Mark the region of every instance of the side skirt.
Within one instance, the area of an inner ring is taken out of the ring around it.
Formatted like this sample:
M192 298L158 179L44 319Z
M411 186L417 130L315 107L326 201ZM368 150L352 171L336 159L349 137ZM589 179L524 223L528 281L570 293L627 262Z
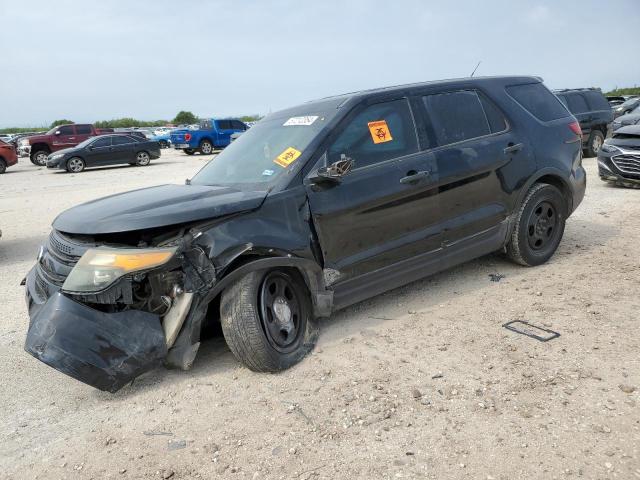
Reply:
M505 243L509 229L509 221L505 220L496 226L467 238L440 248L360 276L335 285L333 311L338 310L393 289L501 249Z

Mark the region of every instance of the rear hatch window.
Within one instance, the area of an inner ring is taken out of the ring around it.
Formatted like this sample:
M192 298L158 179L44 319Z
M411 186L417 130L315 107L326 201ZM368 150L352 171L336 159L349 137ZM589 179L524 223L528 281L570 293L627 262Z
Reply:
M516 85L506 87L508 94L524 108L539 120L545 122L560 119L570 116L568 111L556 96L552 93L541 83L532 83L534 84Z

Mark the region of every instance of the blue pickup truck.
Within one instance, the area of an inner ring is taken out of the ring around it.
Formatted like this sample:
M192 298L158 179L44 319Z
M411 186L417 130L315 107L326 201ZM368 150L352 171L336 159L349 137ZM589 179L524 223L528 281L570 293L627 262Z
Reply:
M187 154L192 155L197 151L203 154L211 154L215 148L223 148L229 145L231 141L231 135L238 132L243 132L247 130L248 126L240 120L234 119L207 119L201 121L198 129L181 129L172 131L170 137L171 142L175 149L183 150Z

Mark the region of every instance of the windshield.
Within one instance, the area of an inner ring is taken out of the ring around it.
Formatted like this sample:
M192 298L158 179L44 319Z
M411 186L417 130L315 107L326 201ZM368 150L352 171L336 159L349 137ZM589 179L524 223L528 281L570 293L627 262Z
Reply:
M193 178L192 183L200 185L249 185L253 188L266 189L287 172L293 169L297 160L312 141L338 111L312 113L290 117L266 118L248 130L231 143L225 150L212 160Z

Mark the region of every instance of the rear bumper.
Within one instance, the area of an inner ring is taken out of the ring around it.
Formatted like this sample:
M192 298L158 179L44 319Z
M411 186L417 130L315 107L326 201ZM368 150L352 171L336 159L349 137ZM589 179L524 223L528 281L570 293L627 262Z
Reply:
M572 197L571 201L572 205L572 209L570 213L576 210L584 198L586 189L586 172L583 166L579 165L573 172L569 180L571 189Z
M57 290L43 304L35 290L35 268L29 272L26 281L26 298L29 311L30 322L25 344L25 350L40 361L73 378L104 391L115 392L141 374L158 366L167 355L166 341L159 317L153 314L135 310L113 313L106 313L77 302Z

